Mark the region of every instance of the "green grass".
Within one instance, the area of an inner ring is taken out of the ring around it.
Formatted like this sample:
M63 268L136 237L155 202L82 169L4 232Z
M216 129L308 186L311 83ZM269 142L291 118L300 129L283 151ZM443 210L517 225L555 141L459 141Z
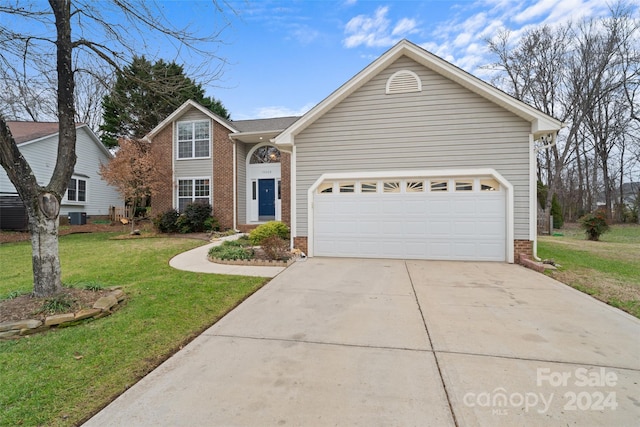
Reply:
M123 306L111 316L79 325L11 341L0 341L0 425L30 425L65 426L76 425L104 406L262 285L268 279L191 273L172 269L167 262L174 255L202 244L198 241L166 238L126 240L109 240L110 233L65 236L59 240L64 283L98 283L102 286L121 285L128 298ZM0 245L0 296L31 291L31 259L29 242Z
M599 242L587 241L581 229L571 226L561 230L562 236L540 237L538 245L538 254L541 258L552 259L561 265L560 270L550 273L554 278L640 318L640 225L613 225L610 232L603 234Z

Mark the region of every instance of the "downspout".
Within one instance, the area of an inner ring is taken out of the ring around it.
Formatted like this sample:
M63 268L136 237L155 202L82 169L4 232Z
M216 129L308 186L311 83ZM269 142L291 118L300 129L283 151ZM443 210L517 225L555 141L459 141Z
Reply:
M535 163L537 166L537 155L541 150L550 148L556 145L557 141L557 132L555 132L550 135L552 135L552 139L551 143L544 145L540 147L534 147ZM535 238L533 242L533 256L536 261L542 261L537 255L537 241L538 243L537 234L536 230ZM536 219L537 219L537 208L538 203L537 198L537 179L535 179L535 167L532 173L532 181L536 183L536 193L535 201L536 201L535 205ZM537 228L537 220L535 225Z

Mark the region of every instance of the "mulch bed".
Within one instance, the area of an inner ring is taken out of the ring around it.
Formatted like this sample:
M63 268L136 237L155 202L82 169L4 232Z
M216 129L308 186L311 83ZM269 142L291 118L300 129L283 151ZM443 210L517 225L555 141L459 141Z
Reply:
M33 319L44 321L46 317L54 313L49 313L42 311L43 304L50 298L36 298L30 294L18 296L16 298L0 301L0 323L14 321ZM113 291L108 289L96 291L72 288L64 288L64 292L57 297L63 296L73 303L69 309L64 312L76 312L83 308L90 308L99 298L108 294Z

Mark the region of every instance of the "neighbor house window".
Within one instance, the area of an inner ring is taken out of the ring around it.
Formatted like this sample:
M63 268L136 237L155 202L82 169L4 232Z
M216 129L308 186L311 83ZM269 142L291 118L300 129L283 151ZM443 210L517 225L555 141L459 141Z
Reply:
M74 202L86 202L87 192L87 184L86 180L81 179L77 178L71 178L68 185L66 197L67 201Z
M178 209L181 213L189 203L201 202L202 203L210 203L210 178L198 178L196 179L182 179L178 180Z
M210 121L195 121L191 122L177 122L177 135L178 159L201 158L206 158L210 157Z

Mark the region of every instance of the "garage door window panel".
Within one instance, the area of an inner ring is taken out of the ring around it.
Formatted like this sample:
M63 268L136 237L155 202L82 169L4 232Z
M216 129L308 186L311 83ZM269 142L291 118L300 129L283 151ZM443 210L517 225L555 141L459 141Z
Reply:
M329 182L329 183L321 183L317 190L318 194L326 194L333 193L333 183Z
M500 191L500 184L494 179L480 179L480 191L484 192L487 191Z
M473 181L465 180L456 180L455 183L455 191L473 191Z
M361 182L360 185L360 189L361 193L368 194L373 194L377 193L377 182Z
M430 183L430 191L433 192L447 192L448 190L448 180L431 180Z
M406 192L409 193L420 193L424 192L425 188L424 181L407 181L406 186Z
M383 183L383 192L386 193L400 193L401 189L401 186L399 181L387 181Z
M344 183L340 183L339 186L339 192L342 193L355 193L355 183L351 182L348 182Z

